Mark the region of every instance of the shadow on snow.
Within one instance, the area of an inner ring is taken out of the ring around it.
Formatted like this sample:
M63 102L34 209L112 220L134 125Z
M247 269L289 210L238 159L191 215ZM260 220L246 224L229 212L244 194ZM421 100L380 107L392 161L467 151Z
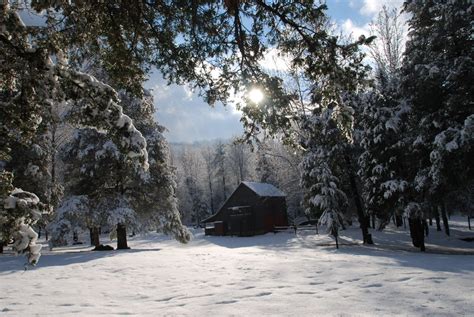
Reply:
M42 255L37 266L33 267L28 267L27 270L35 270L48 267L60 266L64 266L84 263L101 259L120 255L126 253L132 253L147 252L160 251L160 249L156 248L154 249L132 249L108 251L93 251L90 249L86 249L77 251L67 252L56 251L47 253ZM22 255L4 254L6 255L0 256L0 276L26 270L25 269L26 257Z

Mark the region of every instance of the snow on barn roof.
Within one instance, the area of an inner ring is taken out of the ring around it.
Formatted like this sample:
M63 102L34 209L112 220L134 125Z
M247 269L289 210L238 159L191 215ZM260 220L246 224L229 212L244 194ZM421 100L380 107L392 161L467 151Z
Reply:
M285 197L286 195L284 192L272 185L267 183L262 183L243 181L242 183L257 194L258 195L262 197Z

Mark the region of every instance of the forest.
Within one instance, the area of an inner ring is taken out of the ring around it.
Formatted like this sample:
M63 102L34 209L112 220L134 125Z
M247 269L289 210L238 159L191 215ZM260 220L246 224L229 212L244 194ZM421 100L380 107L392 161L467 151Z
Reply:
M125 1L111 2L46 0L2 1L0 6L0 199L0 246L26 255L31 266L38 263L42 246L38 241L38 233L46 234L51 246L66 245L79 231L88 233L92 246L100 247L102 230L117 239L117 249L128 249L127 236L150 231L163 232L186 244L191 238L188 226L199 226L202 219L214 213L240 182L248 179L277 185L287 193L289 219L301 216L317 219L335 238L344 226L354 224L360 227L363 244L374 244L370 230L383 230L392 221L400 226L406 218L414 247L425 250L425 229L433 220L448 237L450 214L473 215L474 64L472 26L474 7L471 1L406 0L401 11L384 8L373 23L371 34L354 39L339 32L326 13L327 3L316 1ZM151 70L159 71L169 83L186 84L196 90L209 105L235 103L242 114L244 134L233 139L192 145L168 144L164 136L165 127L154 119L155 107L152 94L142 86ZM286 65L280 71L266 69L260 62L270 50L276 50ZM30 25L23 21L28 11L38 14L42 22ZM257 90L259 99L248 93Z

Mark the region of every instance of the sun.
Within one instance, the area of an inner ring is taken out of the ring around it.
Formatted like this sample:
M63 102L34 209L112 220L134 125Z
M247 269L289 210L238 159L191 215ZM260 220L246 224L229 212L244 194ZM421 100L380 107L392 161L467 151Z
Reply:
M248 97L252 102L257 104L263 100L264 99L264 95L261 89L257 88L252 88L248 93Z

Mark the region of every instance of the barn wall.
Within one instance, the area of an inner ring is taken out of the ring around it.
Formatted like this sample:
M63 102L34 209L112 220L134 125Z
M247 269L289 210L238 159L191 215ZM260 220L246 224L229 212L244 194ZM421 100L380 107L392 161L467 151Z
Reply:
M241 235L246 236L266 233L273 230L273 226L286 226L288 223L286 208L286 201L285 197L260 197L246 186L241 184L233 193L224 204L216 215L212 219L212 221L225 221L226 235ZM253 207L240 213L232 212L227 208L236 206L251 206Z
M262 213L263 221L262 223L264 227L266 232L272 231L274 226L288 226L288 220L286 208L286 199L283 197L266 197L262 203L262 208L263 212Z
M254 192L244 185L240 185L226 203L221 207L222 218L228 225L228 235L253 235L258 228L256 228L256 216L255 212L257 208L254 208L258 203L259 197ZM251 206L254 207L247 211L252 214L246 216L238 216L228 209L230 207L234 207L236 206Z

